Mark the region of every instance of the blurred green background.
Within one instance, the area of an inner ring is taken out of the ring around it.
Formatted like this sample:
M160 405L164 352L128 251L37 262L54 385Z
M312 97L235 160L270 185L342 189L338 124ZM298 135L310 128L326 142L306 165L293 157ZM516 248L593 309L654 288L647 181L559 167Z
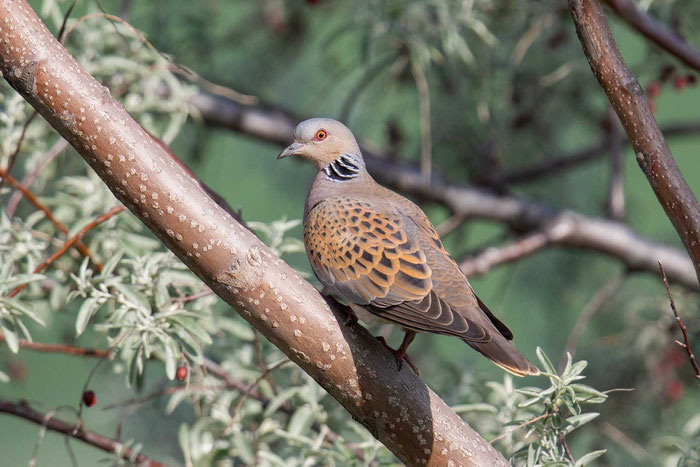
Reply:
M493 147L499 165L506 169L522 168L556 154L566 154L599 141L607 104L584 58L564 2L491 0L477 3L483 22L498 42L490 45L472 32L467 35L474 63L446 57L426 64L431 93L434 168L456 183L478 183L490 170L483 147ZM300 116L338 116L345 100L373 65L390 53L402 54L403 43L380 27L400 14L384 4L401 8L413 2L288 1L178 0L122 1L101 1L106 12L122 15L164 53L213 82L260 97L263 102L278 105ZM590 322L575 356L589 361L587 383L597 388L635 387L635 392L612 394L597 423L571 441L573 451L600 445L601 424L607 421L645 449L662 436L676 434L700 406L700 392L686 361L659 376L663 356L680 336L673 322L662 283L656 275L632 274ZM623 271L619 261L590 251L551 248L470 281L481 297L514 331L516 346L532 359L539 345L554 359L559 359L569 332L586 303L611 278ZM306 164L274 158L281 148L227 130L208 128L191 118L172 145L174 152L248 220L265 221L300 218L313 169ZM411 73L395 64L386 68L361 91L347 123L359 139L381 149L393 145L402 158L417 160L420 149L418 100ZM101 405L125 399L133 392L105 366L99 370L92 386L98 395L98 406L85 412L87 426L110 436L120 421L124 437L143 441L146 453L171 464L182 462L175 434L180 421L193 419L191 410L183 407L170 416L163 415L164 400L128 409L99 410ZM16 356L1 348L0 362L9 373L22 375L0 389L2 395L40 401L48 407L75 404L94 362L87 359L22 351ZM608 157L537 181L509 187L513 194L603 217L610 170ZM421 335L410 349L424 381L449 400L456 374L467 373L480 380L502 380L501 371L454 338ZM627 145L622 146L627 224L644 236L683 248ZM656 80L663 67L674 66L676 74L691 73L609 14L622 53L644 86ZM25 465L33 450L39 427L9 416L0 416L0 465ZM691 85L679 92L669 80L655 102L660 126L700 120L700 86ZM481 221L469 221L444 239L456 259L487 244L498 244L508 229ZM699 134L668 139L677 163L696 194L700 192ZM700 18L697 1L653 2L653 13L668 21L682 10L681 24L688 40L700 47ZM87 333L75 341L71 316L56 316L50 328L33 331L35 340L102 347L101 335ZM673 289L695 346L700 353L700 317L697 296L677 285ZM635 460L623 445L602 433L608 453L599 465L658 465L658 459ZM48 433L38 457L39 465L70 465L61 437ZM549 14L552 18L516 68L510 60L517 43L533 24ZM104 455L73 441L81 465L93 465ZM570 67L567 76L549 87L541 86L541 78L561 66ZM451 214L441 206L420 203L437 226ZM153 363L146 382L151 388L163 374L159 363ZM71 16L75 18L95 9L92 2L80 1ZM288 258L294 267L310 272L305 256L301 254ZM479 118L479 106L489 109L489 119ZM391 334L390 344L399 344L400 332ZM389 127L395 127L400 135L393 143ZM67 154L66 163L80 163L74 154ZM41 0L29 2L41 13ZM299 226L292 235L302 238Z

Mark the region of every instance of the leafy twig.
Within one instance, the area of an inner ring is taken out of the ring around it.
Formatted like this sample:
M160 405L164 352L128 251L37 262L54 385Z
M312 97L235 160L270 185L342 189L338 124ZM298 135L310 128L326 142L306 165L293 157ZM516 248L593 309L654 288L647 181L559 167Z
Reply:
M89 231L117 214L127 209L123 206L116 206L106 213L100 216L88 224L71 238L65 242L63 246L35 269L34 273L37 274L50 265L69 250L74 244L78 243L83 236ZM25 283L15 288L9 295L9 297L14 297L28 285Z

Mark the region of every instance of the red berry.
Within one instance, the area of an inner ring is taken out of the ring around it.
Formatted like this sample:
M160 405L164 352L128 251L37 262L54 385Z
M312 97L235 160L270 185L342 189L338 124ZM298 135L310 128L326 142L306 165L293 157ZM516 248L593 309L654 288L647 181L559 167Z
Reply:
M657 97L661 92L661 87L658 82L654 81L651 81L647 86L647 94L651 97Z
M683 396L684 390L684 386L682 382L677 379L672 379L666 386L665 391L665 395L669 400L671 402L675 402L679 400Z
M176 370L176 376L177 380L182 381L186 380L187 374L187 368L184 366L178 366Z
M88 390L83 392L82 396L82 400L84 404L88 407L91 407L95 405L97 399L95 394L93 390Z
M674 89L677 91L682 91L687 86L688 82L687 77L685 76L677 76L674 80Z
M675 67L670 65L663 67L660 71L659 76L659 80L660 82L664 82L670 78L673 74L675 71Z

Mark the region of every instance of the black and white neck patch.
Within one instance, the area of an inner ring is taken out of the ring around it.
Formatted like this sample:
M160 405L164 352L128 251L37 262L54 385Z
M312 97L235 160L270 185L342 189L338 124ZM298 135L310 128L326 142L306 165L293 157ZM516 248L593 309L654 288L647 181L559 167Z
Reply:
M355 178L359 175L361 168L361 164L353 155L343 154L323 169L328 180L335 181L346 181Z

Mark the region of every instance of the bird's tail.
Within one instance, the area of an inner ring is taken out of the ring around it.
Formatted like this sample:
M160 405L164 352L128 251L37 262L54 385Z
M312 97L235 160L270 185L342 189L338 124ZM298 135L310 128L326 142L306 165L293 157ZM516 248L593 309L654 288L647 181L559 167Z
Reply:
M517 376L536 375L540 374L540 370L523 355L507 340L501 335L493 332L491 341L482 343L465 341L473 348L490 360L495 364L510 373Z

